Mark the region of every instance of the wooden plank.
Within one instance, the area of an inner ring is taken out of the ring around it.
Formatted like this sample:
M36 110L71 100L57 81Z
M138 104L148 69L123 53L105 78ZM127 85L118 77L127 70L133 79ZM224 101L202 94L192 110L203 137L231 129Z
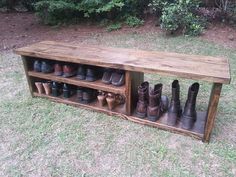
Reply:
M109 48L98 46L70 45L63 43L54 42L50 41L46 41L38 43L32 45L15 50L16 53L21 55L28 56L51 59L55 60L64 61L94 65L104 67L114 68L127 70L139 72L154 73L167 76L175 76L190 79L201 80L211 82L229 84L230 82L230 74L229 63L227 59L207 56L202 56L181 54L164 52L148 51L129 49L113 48Z
M216 83L214 83L212 87L211 95L209 101L208 109L207 114L207 120L206 122L204 136L203 141L205 142L209 142L211 133L214 126L215 118L216 118L217 110L218 105L221 92L222 86L222 84Z
M92 89L96 88L97 90L101 90L109 92L112 92L118 94L124 94L126 93L125 90L126 89L125 86L121 86L119 87L111 85L111 84L109 85L102 83L101 79L98 80L93 82L88 82L84 80L80 80L75 77L65 78L60 76L56 76L52 73L45 74L45 73L30 71L28 71L28 75L31 76L48 80L50 80L65 83L74 85L83 87L92 88Z

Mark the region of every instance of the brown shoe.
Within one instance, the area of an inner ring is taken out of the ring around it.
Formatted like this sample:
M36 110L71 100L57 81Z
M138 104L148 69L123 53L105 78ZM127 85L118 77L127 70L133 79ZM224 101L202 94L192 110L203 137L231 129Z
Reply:
M163 112L165 112L168 106L168 98L166 96L162 96L162 84L157 84L153 87L155 88L149 92L149 104L147 108L147 114L148 120L156 122L154 121L157 121L159 119Z
M51 82L49 81L50 82L46 82L42 84L45 91L46 95L50 95L51 93Z
M179 96L180 92L180 88L178 80L174 80L172 83L172 96L170 104L168 109L168 113L167 124L171 126L174 126L176 123L178 118L179 119L180 117L182 112Z
M140 118L145 118L147 113L148 97L149 87L149 83L147 82L143 82L138 88L138 100L136 108L136 116Z
M71 77L75 75L76 73L75 67L71 65L65 64L63 67L63 77L67 77L65 78L70 77Z
M106 104L106 101L107 93L102 91L99 91L98 94L97 98L98 100L99 106L102 107Z
M43 87L42 82L35 82L35 85L37 89L39 94L43 94Z
M56 63L54 66L54 75L58 76L62 76L63 74L63 68L61 64L60 63Z
M111 110L115 107L115 95L112 93L108 93L107 98L106 96L106 100L108 104L108 109Z

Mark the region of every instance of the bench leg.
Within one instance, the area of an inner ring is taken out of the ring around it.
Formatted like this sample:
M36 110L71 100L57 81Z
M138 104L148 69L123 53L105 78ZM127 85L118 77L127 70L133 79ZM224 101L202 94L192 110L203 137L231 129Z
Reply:
M33 98L33 88L32 81L28 74L28 69L29 71L28 67L27 60L25 56L21 56L24 68L25 73L27 80L30 92L30 93Z
M221 95L222 84L218 83L213 83L208 107L207 116L205 127L204 137L203 138L203 142L209 142L212 130L213 129L216 116L218 103L219 103L220 93Z

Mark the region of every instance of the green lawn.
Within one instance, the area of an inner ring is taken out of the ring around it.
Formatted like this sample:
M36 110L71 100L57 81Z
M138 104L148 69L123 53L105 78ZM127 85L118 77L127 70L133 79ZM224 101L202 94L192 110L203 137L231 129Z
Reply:
M0 96L0 176L118 176L133 176L137 177L162 176L212 176L217 177L236 176L236 99L235 92L236 84L235 80L236 72L236 51L202 41L197 38L178 37L172 38L167 38L155 33L140 34L128 34L116 35L110 34L92 36L83 42L85 43L119 47L134 48L184 53L226 57L230 60L232 81L230 85L223 86L217 117L210 144L206 144L192 138L133 123L116 117L112 117L107 115L52 102L45 99L31 98L29 92L20 58L11 52L5 52L0 54ZM197 103L198 109L205 110L208 102L211 85L205 82L201 82ZM146 79L153 83L161 82L165 85L163 93L170 96L170 84L174 78L166 78L156 75L146 74ZM182 105L184 104L188 87L195 81L180 79Z

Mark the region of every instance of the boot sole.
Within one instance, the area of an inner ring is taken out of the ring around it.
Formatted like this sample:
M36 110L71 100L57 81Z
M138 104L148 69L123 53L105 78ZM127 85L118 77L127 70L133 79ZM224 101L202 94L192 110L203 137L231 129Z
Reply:
M141 113L136 111L136 115L139 119L140 118L144 119L146 117L146 113Z

